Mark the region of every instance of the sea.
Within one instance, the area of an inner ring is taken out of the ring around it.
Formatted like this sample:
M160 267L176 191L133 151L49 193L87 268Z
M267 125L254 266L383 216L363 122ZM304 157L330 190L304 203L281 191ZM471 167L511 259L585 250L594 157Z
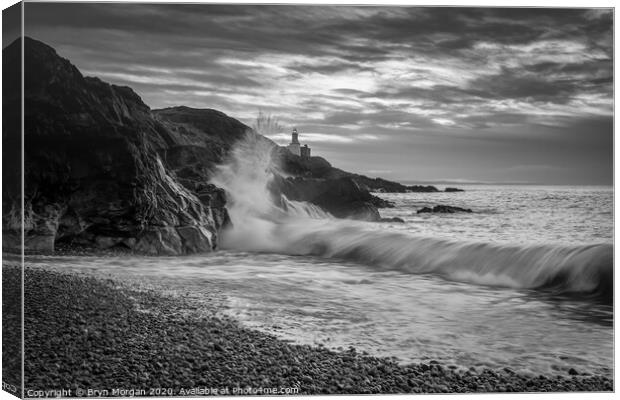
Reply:
M599 186L458 185L464 192L375 194L394 203L395 207L380 210L382 217L400 217L404 222L367 222L337 219L312 205L272 196L268 188L274 173L279 171L259 150L260 144L250 142L236 149L230 162L220 167L213 182L227 189L232 226L222 235L219 250L209 254L169 257L114 256L110 257L30 256L28 263L131 281L211 307L217 302L217 313L235 318L242 325L273 334L286 341L338 349L354 348L375 356L392 357L399 363L427 363L434 360L458 370L473 368L510 369L524 374L569 376L567 371L613 377L613 187ZM473 212L448 214L416 213L420 208L440 204L469 208Z

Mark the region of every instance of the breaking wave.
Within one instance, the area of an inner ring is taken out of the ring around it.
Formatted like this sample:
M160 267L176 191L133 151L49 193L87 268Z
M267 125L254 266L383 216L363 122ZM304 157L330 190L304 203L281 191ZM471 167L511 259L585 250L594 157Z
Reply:
M438 275L449 280L492 286L525 289L544 289L556 294L592 295L611 305L613 294L613 247L610 243L578 246L540 245L506 245L490 243L457 242L392 231L372 223L336 219L312 204L290 201L283 196L273 194L269 189L274 174L278 172L278 166L273 164L271 153L273 144L254 134L248 134L247 139L236 146L229 161L218 168L218 172L212 182L226 190L229 198L228 210L233 224L222 233L221 248L247 251L280 253L294 255L310 255L351 260L382 270L397 270L405 273Z

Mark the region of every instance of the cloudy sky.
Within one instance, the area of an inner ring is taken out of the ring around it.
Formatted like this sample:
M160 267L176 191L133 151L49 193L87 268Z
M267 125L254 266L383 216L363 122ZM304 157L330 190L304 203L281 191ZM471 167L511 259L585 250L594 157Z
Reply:
M26 4L26 34L49 44L87 75L97 76L112 83L131 86L152 109L178 105L218 109L250 125L260 110L277 118L286 131L271 137L285 145L294 126L300 131L300 139L339 168L402 181L439 181L522 182L557 184L611 184L613 171L613 13L607 9L529 9L285 6L104 4Z

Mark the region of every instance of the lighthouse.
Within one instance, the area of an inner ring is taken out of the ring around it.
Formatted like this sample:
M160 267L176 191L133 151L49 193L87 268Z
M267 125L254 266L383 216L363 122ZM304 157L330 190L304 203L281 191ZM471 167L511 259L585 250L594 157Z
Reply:
M306 143L302 148L298 139L298 132L296 128L293 128L291 142L286 148L292 153L303 158L311 158L311 150Z
M301 151L300 144L298 140L298 133L295 127L292 132L292 138L291 142L288 146L288 150L292 153L298 156L300 156L301 155Z

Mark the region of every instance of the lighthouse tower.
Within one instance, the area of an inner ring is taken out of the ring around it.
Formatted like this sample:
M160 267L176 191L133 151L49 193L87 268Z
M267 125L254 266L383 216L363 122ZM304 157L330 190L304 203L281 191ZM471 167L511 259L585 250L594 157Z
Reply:
M291 143L287 147L290 152L298 156L302 155L301 154L301 151L300 144L298 140L298 133L295 127L292 132L292 139Z

